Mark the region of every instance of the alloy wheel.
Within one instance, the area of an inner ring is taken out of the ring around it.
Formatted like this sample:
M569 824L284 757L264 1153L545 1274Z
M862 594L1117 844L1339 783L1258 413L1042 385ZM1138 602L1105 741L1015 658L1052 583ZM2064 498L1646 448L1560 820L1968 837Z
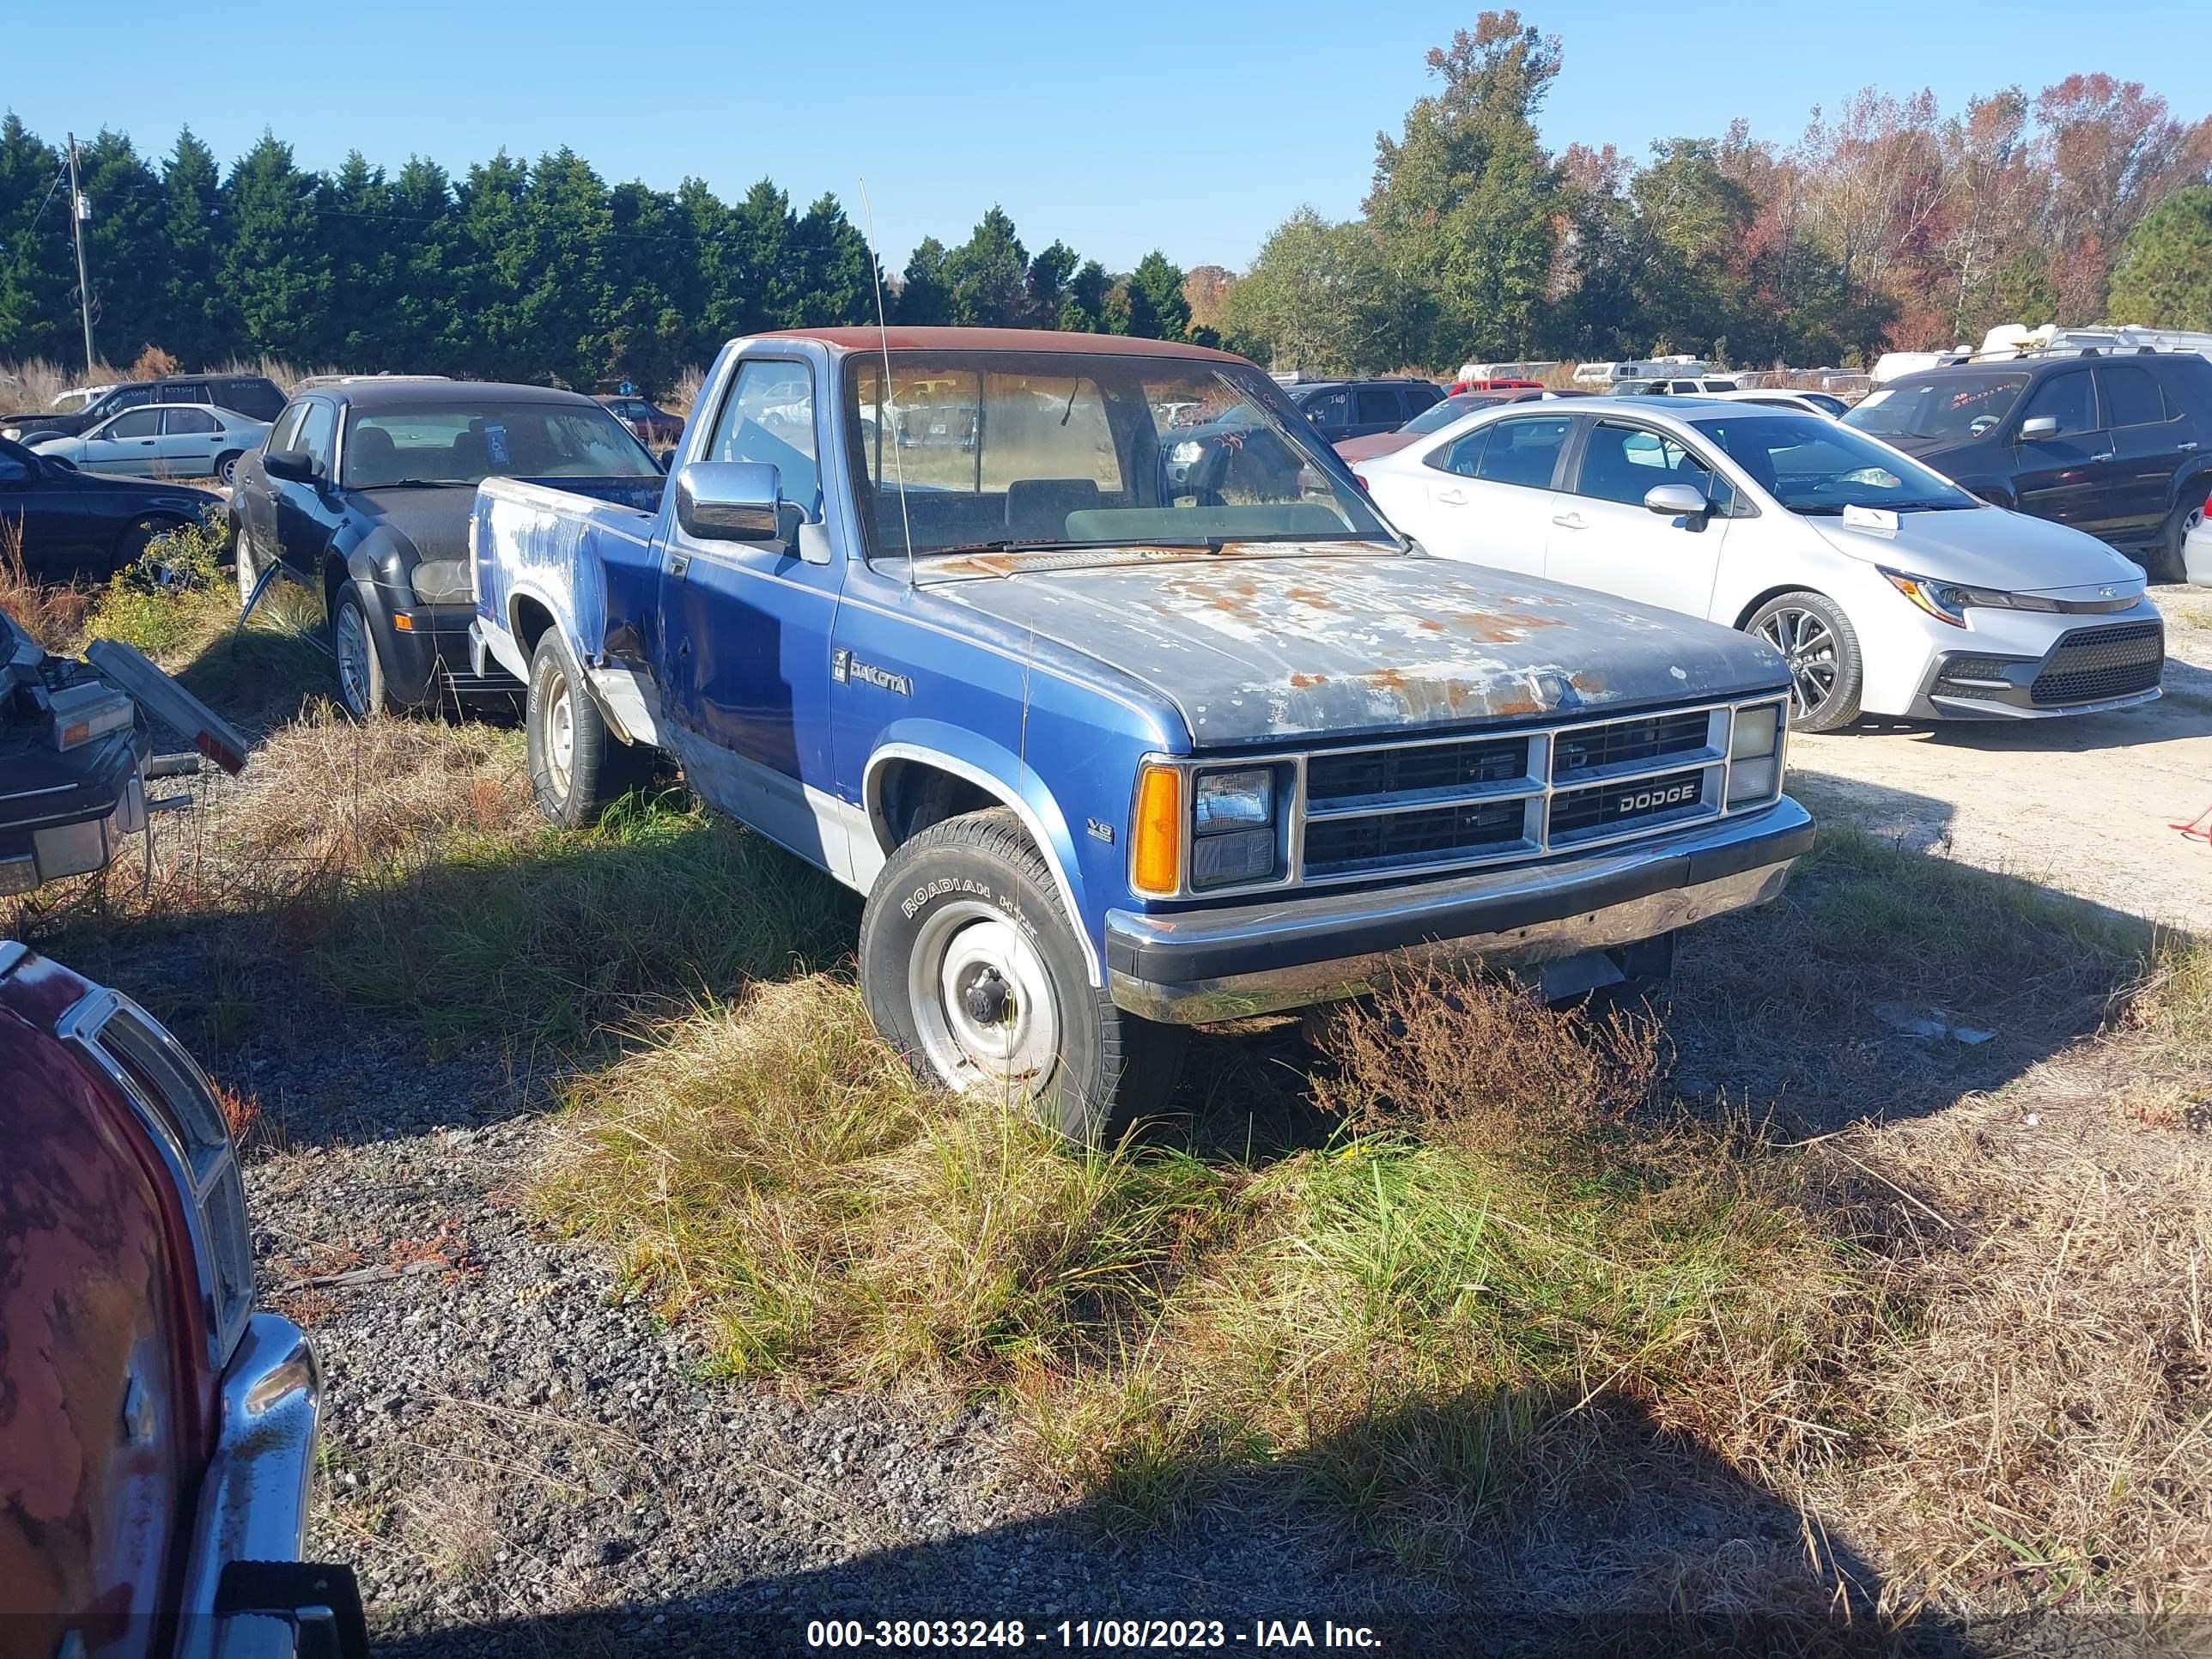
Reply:
M1794 714L1800 720L1815 716L1835 694L1839 670L1838 645L1831 628L1818 614L1802 607L1784 606L1773 611L1759 623L1759 633L1784 655L1791 676L1791 702Z
M360 719L367 719L372 712L371 646L363 614L357 605L345 604L339 608L334 629L334 647L342 696L349 711Z

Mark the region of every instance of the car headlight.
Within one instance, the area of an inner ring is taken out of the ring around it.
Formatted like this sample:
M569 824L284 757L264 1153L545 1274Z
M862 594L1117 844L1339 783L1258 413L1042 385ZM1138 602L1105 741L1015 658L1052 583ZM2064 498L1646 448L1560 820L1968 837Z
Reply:
M1778 702L1738 708L1734 715L1729 742L1729 768L1726 804L1730 806L1766 800L1778 794L1781 783L1781 738L1784 726L1783 704Z
M1194 789L1190 884L1194 890L1263 880L1276 870L1276 777L1273 768L1261 767L1196 775Z
M1170 448L1167 455L1171 465L1186 466L1198 461L1202 453L1203 446L1196 441L1185 441L1176 444Z
M19 441L21 437L21 428L17 427L0 428L0 437L13 441Z
M1883 577L1924 612L1952 626L1966 626L1965 611L1969 607L2053 612L2060 610L2057 601L2043 597L1972 587L1880 568Z

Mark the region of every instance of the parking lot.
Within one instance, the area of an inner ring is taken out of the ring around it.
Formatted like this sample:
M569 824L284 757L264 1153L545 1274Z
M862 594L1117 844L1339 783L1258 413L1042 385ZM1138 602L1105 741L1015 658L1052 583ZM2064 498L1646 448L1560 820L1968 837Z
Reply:
M2212 822L2212 590L2171 586L2152 590L2169 624L2164 698L2138 709L2074 720L1936 726L1867 720L1841 733L1796 738L1791 764L1824 806L1844 812L1873 831L1985 868L2006 871L2125 913L2200 931L2212 926L2212 845L2182 835L2174 826Z

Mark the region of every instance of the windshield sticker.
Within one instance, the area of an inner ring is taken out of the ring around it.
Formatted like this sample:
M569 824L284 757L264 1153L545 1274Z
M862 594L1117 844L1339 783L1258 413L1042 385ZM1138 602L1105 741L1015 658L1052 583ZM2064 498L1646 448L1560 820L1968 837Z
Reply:
M507 429L502 422L488 422L483 429L489 459L493 467L503 468L511 465L511 454Z

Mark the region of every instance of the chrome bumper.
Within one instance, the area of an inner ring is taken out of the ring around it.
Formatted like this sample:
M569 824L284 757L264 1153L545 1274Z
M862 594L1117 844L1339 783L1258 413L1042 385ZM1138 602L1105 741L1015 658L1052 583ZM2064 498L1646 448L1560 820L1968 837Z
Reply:
M1813 845L1812 819L1786 795L1765 811L1577 857L1484 871L1457 878L1393 889L1178 913L1108 912L1106 939L1110 995L1123 1011L1159 1022L1193 1024L1244 1017L1364 994L1395 969L1414 964L1474 960L1517 968L1631 944L1779 895L1792 861Z
M314 1354L297 1326L275 1314L254 1313L220 1382L218 1442L203 1480L179 1605L177 1659L258 1659L295 1653L294 1628L283 1619L249 1613L224 1616L215 1613L217 1586L226 1565L234 1561L292 1561L299 1558L305 1534L319 1408L320 1370Z

